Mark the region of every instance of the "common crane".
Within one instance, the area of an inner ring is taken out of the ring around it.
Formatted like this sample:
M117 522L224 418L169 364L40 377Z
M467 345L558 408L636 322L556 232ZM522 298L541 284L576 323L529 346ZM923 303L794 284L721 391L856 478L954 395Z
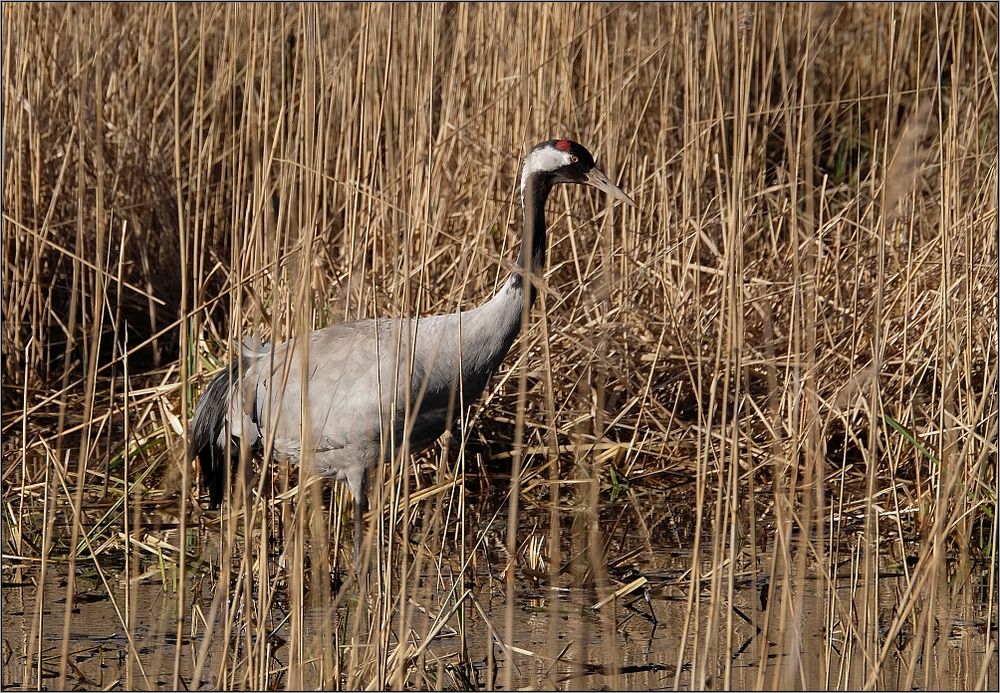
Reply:
M192 423L190 456L199 459L202 480L214 506L219 504L242 443L260 454L268 444L275 455L298 463L306 450L317 474L347 481L354 500L354 551L358 554L366 505L368 471L392 453L387 441L398 451L408 439L410 453L429 446L449 427L461 403L468 406L481 394L489 377L502 362L520 330L525 301L531 306L537 293L529 278L543 271L546 253L545 203L555 183L588 184L634 207L634 201L597 169L590 151L566 138L542 142L533 147L522 162L520 188L524 230L516 267L494 296L480 306L455 313L416 318L365 320L336 324L275 345L246 340L240 358L211 381L197 405ZM304 349L308 376L303 382L300 364ZM301 408L304 395L307 415L304 427Z

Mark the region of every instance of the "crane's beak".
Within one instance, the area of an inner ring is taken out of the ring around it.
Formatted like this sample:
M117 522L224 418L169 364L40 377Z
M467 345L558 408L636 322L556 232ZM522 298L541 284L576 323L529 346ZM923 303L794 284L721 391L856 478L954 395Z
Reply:
M635 202L625 193L608 179L607 176L595 167L590 169L582 183L592 186L633 207L636 206Z

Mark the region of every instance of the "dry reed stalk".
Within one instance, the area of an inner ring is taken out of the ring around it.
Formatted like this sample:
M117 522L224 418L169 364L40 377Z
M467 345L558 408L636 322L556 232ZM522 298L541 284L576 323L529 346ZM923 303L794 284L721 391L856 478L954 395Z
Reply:
M992 6L422 6L365 4L329 6L4 6L3 431L3 574L37 578L15 675L29 688L54 673L65 687L86 676L73 657L71 615L91 582L115 606L126 637L123 686L210 685L228 688L492 687L929 687L946 684L950 632L985 622L981 639L962 639L968 686L995 684L997 446L996 13ZM542 299L504 366L441 449L397 457L379 471L365 545L370 580L362 587L336 579L350 573L350 504L343 491L288 465L244 458L221 514L199 507L183 450L191 405L213 371L231 364L237 334L280 340L338 320L453 311L480 303L502 282L517 244L516 161L530 143L555 135L568 135L588 145L640 203L639 211L619 211L578 190L560 190L550 203L549 268L536 279ZM638 619L623 605L641 581L674 638L653 656L663 668L641 673L621 637ZM166 595L154 655L144 650L142 588L158 579ZM681 578L661 564L668 551L684 551ZM526 595L536 591L545 609L526 618ZM546 638L529 640L532 618Z

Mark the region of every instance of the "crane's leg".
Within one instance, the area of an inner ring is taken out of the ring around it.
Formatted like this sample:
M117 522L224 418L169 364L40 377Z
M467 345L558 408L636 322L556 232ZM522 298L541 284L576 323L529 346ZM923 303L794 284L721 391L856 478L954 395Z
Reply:
M360 568L361 552L362 544L364 536L364 516L368 508L368 502L367 491L368 483L368 473L366 469L361 476L360 487L354 495L354 543L353 554L356 571Z

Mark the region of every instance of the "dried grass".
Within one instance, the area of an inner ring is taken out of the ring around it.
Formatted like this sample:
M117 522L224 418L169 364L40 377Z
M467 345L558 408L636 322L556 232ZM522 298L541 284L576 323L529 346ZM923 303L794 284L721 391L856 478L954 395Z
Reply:
M289 688L562 686L949 687L946 638L971 611L986 621L982 650L965 651L964 686L996 686L997 406L997 17L994 5L616 5L5 5L3 11L3 579L34 582L33 611L3 685L83 682L70 651L78 572L93 568L127 638L121 687ZM385 466L373 503L369 583L362 591L330 582L349 565L350 505L342 488L299 481L287 464L238 484L223 513L202 510L182 449L193 404L210 376L232 358L231 339L246 333L274 339L354 317L451 312L488 298L506 272L519 239L515 184L519 156L535 141L564 134L585 143L640 207L626 211L580 189L561 189L550 203L549 266L533 318L484 396L443 447ZM625 597L681 598L674 658L643 674L627 668L616 633ZM516 644L524 581L587 591L580 603L546 591L551 646L537 652ZM155 655L136 644L142 586L153 579L175 596ZM770 605L743 609L759 631L752 671L734 671L740 589L770 584ZM690 568L680 577L656 573L657 554L667 544L690 552ZM65 613L58 653L45 649L49 608ZM506 591L503 611L483 603L482 584ZM886 581L886 561L900 565L902 582ZM664 541L664 515L681 518Z

